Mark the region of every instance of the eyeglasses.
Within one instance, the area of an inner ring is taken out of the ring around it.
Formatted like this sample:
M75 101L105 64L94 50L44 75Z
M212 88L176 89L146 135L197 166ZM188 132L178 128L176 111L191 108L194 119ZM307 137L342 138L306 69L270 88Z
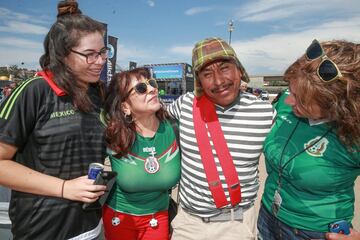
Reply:
M321 45L318 41L318 40L314 39L310 46L307 48L305 56L306 56L307 60L312 61L322 57L322 61L319 65L317 69L317 74L322 81L327 82L331 82L342 77L342 75L338 67L333 61L329 59Z
M98 52L93 52L86 54L76 51L72 49L70 51L77 54L82 56L86 58L86 62L89 64L95 63L98 59L99 56L104 60L108 57L109 49L108 47L104 47Z
M149 79L144 82L137 83L136 85L129 90L127 95L128 97L133 90L134 90L139 94L145 94L147 91L147 85L149 85L154 88L158 89L158 85L155 79L151 78L152 79Z

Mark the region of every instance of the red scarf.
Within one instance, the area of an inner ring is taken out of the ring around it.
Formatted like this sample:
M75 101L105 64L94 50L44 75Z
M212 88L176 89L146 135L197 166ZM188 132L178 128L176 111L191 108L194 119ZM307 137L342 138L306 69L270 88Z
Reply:
M241 202L241 192L239 179L223 133L219 122L217 116L214 105L205 95L198 99L195 97L193 104L193 116L195 133L202 161L210 190L215 203L216 207L220 208L228 205L229 203L226 198L225 193L220 180L211 146L206 125L210 133L211 140L212 140L224 174L229 191L231 205L234 206Z

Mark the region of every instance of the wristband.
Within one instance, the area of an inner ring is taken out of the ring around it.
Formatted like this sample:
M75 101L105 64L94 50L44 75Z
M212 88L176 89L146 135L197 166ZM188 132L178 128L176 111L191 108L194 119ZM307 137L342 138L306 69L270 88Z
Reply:
M61 198L64 198L64 187L66 180L63 180L61 190Z

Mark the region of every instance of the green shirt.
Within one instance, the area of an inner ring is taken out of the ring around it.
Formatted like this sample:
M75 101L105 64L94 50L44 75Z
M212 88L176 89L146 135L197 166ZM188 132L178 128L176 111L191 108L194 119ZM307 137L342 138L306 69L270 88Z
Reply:
M171 124L166 121L161 123L154 137L150 138L142 136L138 134L129 154L119 159L109 154L112 169L118 173L114 187L108 201L109 206L117 211L137 215L143 215L150 214L167 209L169 200L168 190L178 182L180 177L180 153ZM153 149L155 151L154 156L157 158L159 165L155 170L149 169L149 165L145 165L146 159L152 156Z
M283 222L295 228L324 232L328 232L328 224L343 219L351 222L354 214L354 183L360 172L360 156L359 151L348 151L344 145L339 141L334 131L325 123L311 126L308 119L297 118L292 112L290 107L283 102L287 96L286 92L276 104L278 115L271 131L265 140L264 151L268 176L262 200L265 207L271 212L271 207L275 191L278 186L280 163L284 168L280 192L282 203L277 217ZM318 138L322 138L316 144L312 145ZM313 146L304 151L309 145Z

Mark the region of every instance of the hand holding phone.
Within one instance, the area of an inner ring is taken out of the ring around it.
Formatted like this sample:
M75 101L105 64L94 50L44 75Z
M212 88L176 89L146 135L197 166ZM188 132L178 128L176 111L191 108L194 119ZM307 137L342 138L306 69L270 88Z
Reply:
M104 194L96 201L92 203L84 203L83 205L83 209L85 210L98 209L102 207L105 203L108 196L116 179L117 173L112 171L101 171L97 176L94 182L94 185L106 185L106 189Z
M340 221L335 222L331 224L329 224L329 232L331 232L343 234L347 235L350 234L350 226L348 222L344 220L340 220Z

